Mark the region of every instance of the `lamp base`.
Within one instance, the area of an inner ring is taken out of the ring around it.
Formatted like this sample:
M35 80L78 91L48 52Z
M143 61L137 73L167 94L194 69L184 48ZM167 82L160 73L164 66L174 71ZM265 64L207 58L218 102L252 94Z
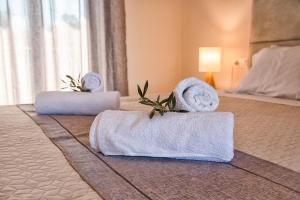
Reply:
M213 73L211 72L207 72L205 76L205 77L204 81L210 85L215 89L216 89L215 81L214 80Z

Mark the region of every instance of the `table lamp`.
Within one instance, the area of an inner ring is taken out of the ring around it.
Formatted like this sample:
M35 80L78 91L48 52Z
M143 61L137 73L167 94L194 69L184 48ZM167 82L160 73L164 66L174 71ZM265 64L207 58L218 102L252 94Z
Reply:
M221 66L221 48L219 47L200 47L199 50L199 72L206 72L205 78L205 82L206 82L212 86L212 87L216 88L215 85L214 77L213 76L213 72L220 72Z

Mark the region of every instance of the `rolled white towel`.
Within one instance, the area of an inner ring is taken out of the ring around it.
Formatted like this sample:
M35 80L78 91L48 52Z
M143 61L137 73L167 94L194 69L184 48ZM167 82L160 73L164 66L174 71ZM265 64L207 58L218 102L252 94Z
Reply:
M179 110L184 110L192 112L207 111L213 111L218 107L219 103L219 99L216 90L206 83L193 77L192 77L181 81L176 87L174 93L174 94L176 98L176 109Z
M156 117L149 119L148 113L136 111L105 111L96 117L90 129L89 140L92 148L97 151L101 151L104 155L116 155L139 156L162 157L185 159L204 160L208 161L225 162L232 160L233 156L233 130L234 122L232 113L224 112L219 112L199 113L194 112L186 113L167 113L162 117Z
M42 92L37 95L35 103L35 109L38 114L53 114L76 115L96 115L105 110L119 109L120 105L120 96L119 92L97 92L93 93L87 92L67 92L52 91L48 92Z
M81 80L83 84L83 88L88 91L93 92L100 92L104 90L104 85L102 77L98 74L93 72L89 72L83 76Z

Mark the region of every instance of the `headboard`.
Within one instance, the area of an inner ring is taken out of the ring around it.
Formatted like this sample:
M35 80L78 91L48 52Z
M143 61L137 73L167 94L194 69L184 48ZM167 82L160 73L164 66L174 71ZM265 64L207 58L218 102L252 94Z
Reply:
M291 46L300 45L300 0L253 0L252 11L252 25L250 41L249 60L251 60L253 54L265 47L268 47L272 45L276 45Z

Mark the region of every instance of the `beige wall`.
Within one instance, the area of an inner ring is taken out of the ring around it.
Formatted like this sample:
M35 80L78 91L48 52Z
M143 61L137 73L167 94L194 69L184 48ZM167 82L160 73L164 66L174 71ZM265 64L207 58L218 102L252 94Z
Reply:
M149 80L149 92L167 92L171 91L181 77L181 28L181 15L182 11L181 0L126 0L126 14L127 48L128 68L129 90L130 95L136 95L136 84L144 84L144 80Z
M185 0L183 4L182 26L183 30L182 45L182 78L190 76L196 76L203 79L204 73L198 73L198 48L202 46L218 46L222 47L222 67L221 72L215 74L216 83L218 88L229 88L231 84L231 71L233 64L237 57L242 57L246 58L248 54L248 47L250 34L251 8L252 0L189 0Z
M136 95L136 83L143 84L144 80L149 80L150 86L150 92L167 92L171 91L180 79L192 76L203 78L203 74L198 73L198 48L201 46L221 46L223 51L222 71L215 74L216 81L219 88L229 88L231 84L231 68L236 57L247 57L250 31L250 20L251 0L154 0L126 0L127 49L128 65L129 91L130 95Z

